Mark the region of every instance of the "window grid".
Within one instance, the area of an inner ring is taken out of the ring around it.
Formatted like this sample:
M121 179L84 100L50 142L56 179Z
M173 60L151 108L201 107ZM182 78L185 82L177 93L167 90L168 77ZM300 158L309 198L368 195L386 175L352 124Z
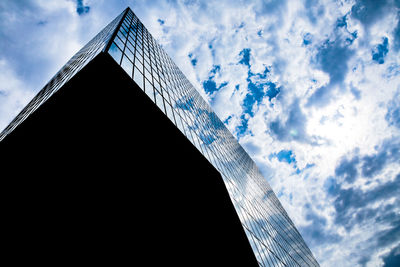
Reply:
M123 22L113 43L121 49L115 53L114 46L110 47L109 53L128 73L139 86L193 144L221 173L237 212L241 215L241 221L260 266L318 266L318 264L272 190L252 160L212 110L171 59L157 43L133 12L129 11L128 15ZM129 73L132 68L133 72Z

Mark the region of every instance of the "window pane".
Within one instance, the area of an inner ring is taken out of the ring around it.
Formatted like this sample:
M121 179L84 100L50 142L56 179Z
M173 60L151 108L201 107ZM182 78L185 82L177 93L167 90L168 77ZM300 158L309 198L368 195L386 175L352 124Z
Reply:
M143 76L141 72L136 68L135 67L134 76L134 80L139 86L142 90L144 90L143 83Z
M176 124L174 120L173 112L171 106L167 103L165 101L166 112L169 119L175 124Z
M144 64L148 71L152 70L151 69L149 64L146 59L144 62Z
M157 90L161 92L160 86L158 82L155 80L154 82L154 86Z
M156 103L159 108L160 108L163 113L165 113L164 104L163 98L162 97L158 91L156 90L154 90L156 98Z
M125 56L124 55L122 62L121 67L122 65L122 67L127 73L130 77L132 77L133 65L133 63Z
M114 41L122 51L123 47L124 49L124 42L122 38L121 40L118 36L116 37L115 37Z
M135 66L139 69L140 69L141 72L143 72L143 66L140 62L140 58L136 58L135 62Z
M120 63L120 62L122 55L122 51L114 44L116 43L112 43L112 44L108 52L109 52L109 53L114 59L119 65Z
M125 54L133 63L134 57L134 55L130 49L126 49L129 47L127 47L124 52L125 52ZM132 47L131 49L133 49Z
M154 98L154 94L153 87L150 82L146 79L144 79L145 81L145 92L150 98L153 102L155 101Z
M142 64L143 60L143 59L141 54L139 50L137 49L136 48L135 56Z
M131 33L129 36L129 41L133 44L135 44L135 39L136 39L135 35Z
M152 78L150 73L145 67L145 76L150 82L152 79Z

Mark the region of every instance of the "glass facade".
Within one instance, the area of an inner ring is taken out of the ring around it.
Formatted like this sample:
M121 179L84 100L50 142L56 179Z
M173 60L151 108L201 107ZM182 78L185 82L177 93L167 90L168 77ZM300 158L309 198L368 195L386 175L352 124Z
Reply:
M122 22L107 50L114 59L159 108L209 161L221 174L255 255L260 266L319 266L314 257L285 211L269 185L253 161L210 107L148 31L131 10L127 10Z
M269 185L253 161L226 127L166 53L151 35L131 10L127 8L91 41L72 58L49 82L0 135L0 141L39 106L98 54L103 52L109 54L172 122L208 160L220 173L257 260L260 266L319 266L306 244Z

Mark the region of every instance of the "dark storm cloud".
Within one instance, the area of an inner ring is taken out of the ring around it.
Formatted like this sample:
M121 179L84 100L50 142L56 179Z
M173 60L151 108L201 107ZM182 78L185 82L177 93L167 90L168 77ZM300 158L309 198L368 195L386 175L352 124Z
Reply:
M319 0L306 0L304 6L306 11L306 15L311 23L315 24L317 22L318 18L324 15L325 11L324 7L321 5L319 5Z
M316 56L316 63L317 67L328 74L330 79L328 85L318 88L310 97L307 102L307 106L315 106L320 107L324 106L329 103L332 99L332 93L335 88L334 86L342 84L345 78L348 71L348 60L354 55L354 51L348 46L352 44L338 37L337 39L333 41L327 40L318 48L318 52Z
M391 250L388 254L383 257L382 258L382 259L384 263L383 267L393 267L400 266L400 244L399 244Z
M400 196L400 173L393 180L385 183L382 183L375 187L366 191L361 190L360 188L352 187L344 189L338 184L333 184L336 182L331 180L330 193L336 196L334 203L334 206L336 211L335 222L340 225L344 226L348 230L352 229L353 226L361 223L368 219L376 217L381 220L390 213L385 205L377 208L373 208L367 207L368 205L376 202L382 200ZM377 217L378 213L382 217ZM385 236L380 239L384 240ZM386 218L390 218L390 216Z
M89 13L90 9L90 7L86 5L84 5L83 0L76 0L76 4L77 6L76 11L79 15L83 15L87 13Z
M329 74L330 80L330 84L333 85L340 83L343 81L348 70L347 63L348 59L355 53L351 50L339 40L332 41L326 40L319 49L316 59L321 69L325 72Z
M300 227L299 231L300 230L304 239L312 246L321 246L322 244L340 242L341 238L338 234L331 231L327 229L327 221L325 217L319 215L313 211L310 204L305 204L306 212L306 217L305 215L306 220L311 222L310 224L304 227Z
M325 86L321 86L323 87L318 88L308 99L306 106L309 107L311 106L322 107L328 104L331 100L331 91L334 89L331 87Z
M349 183L353 183L357 177L358 175L357 165L358 165L360 161L358 156L356 156L350 160L346 158L342 158L340 164L336 167L335 171L335 175L338 177L342 177Z
M259 1L257 5L255 5L255 10L256 14L275 14L279 11L280 11L282 7L286 4L286 1L278 0L271 0L269 1Z
M394 38L393 42L393 46L396 51L398 51L400 48L400 13L399 11L397 16L398 18L398 22L396 27L394 28L393 33Z
M269 127L272 133L278 140L283 141L298 140L296 141L306 142L308 138L305 130L307 119L305 115L302 111L298 99L295 99L289 108L289 115L287 121L283 122L278 119L270 123Z
M391 227L387 229L377 233L376 238L377 236L377 247L386 247L396 242L399 242L400 238L400 216L397 216L397 220L390 222Z
M348 63L355 53L355 49L351 46L356 38L357 39L358 35L357 31L351 32L349 31L347 22L348 18L347 13L346 15L338 18L335 25L331 36L321 43L310 45L311 41L305 36L302 43L310 48L308 49L315 49L316 53L312 61L316 68L317 68L329 75L329 83L318 88L313 93L308 99L306 106L323 107L330 103L334 97L335 90L339 90L343 91L345 78L349 70Z
M389 14L393 12L397 12L397 25L393 29L393 40L391 40L393 44L393 48L398 51L400 48L400 10L399 12L400 4L400 0L357 0L353 6L351 10L351 16L356 19L360 21L365 27L369 27L375 23L380 19L385 17Z
M336 223L343 226L349 231L353 226L375 218L376 223L390 223L400 220L399 214L393 214L393 204L381 205L377 207L371 207L370 205L379 201L395 197L397 202L399 202L400 190L400 174L398 174L391 180L384 183L375 179L379 184L370 189L364 190L355 186L347 188L343 188L340 182L342 177L348 183L354 183L360 175L366 178L377 177L388 164L393 163L400 162L400 143L394 139L392 140L387 140L380 146L376 148L376 153L362 156L356 155L351 158L342 157L339 163L335 169L335 174L336 178L332 177L327 180L324 185L327 193L335 198L334 205L336 211L335 220ZM382 240L382 242L387 238L382 234L382 238L377 241Z
M377 174L384 169L387 164L394 162L400 162L400 144L394 140L389 140L384 142L382 146L378 149L377 153L365 156L362 159L362 165L361 169L362 171L362 175L366 177L371 177Z
M400 90L398 90L391 101L388 104L387 108L387 112L385 116L385 119L389 124L390 125L394 126L400 129Z
M390 247L390 246L398 244L398 242L400 239L400 214L398 214L394 220L386 222L386 229L384 230L378 231L370 238L366 241L366 245L363 249L359 250L357 254L361 256L358 263L364 266L370 261L372 255L378 250ZM398 246L393 249L387 254L382 256L382 259L385 265L383 266L399 266L397 265L392 265L399 261L399 254Z
M385 150L381 152L370 156L365 156L363 159L362 172L363 176L367 177L371 177L380 172L385 166L388 160L388 156Z
M358 20L366 26L370 26L371 25L384 16L387 9L392 1L388 0L359 0L352 6L351 11L351 16L356 19Z
M375 225L384 225L383 230L376 230L373 236L366 240L364 246L357 250L357 254L353 253L354 255L359 257L358 262L361 266L366 266L369 261L371 260L371 256L377 251L381 249L385 249L394 245L398 244L400 237L400 214L397 212L393 212L400 204L398 198L394 204L390 204L383 207L379 206L377 208L373 209L375 213L380 214L376 218L384 218L384 220L375 220L375 222L370 220L369 223L373 223ZM388 254L384 255L381 257L386 266L399 266L392 264L396 264L399 259L399 250L398 246L391 250ZM352 224L357 224L362 222L353 220L349 222ZM356 213L356 217L359 217L360 212ZM373 210L371 209L365 209L368 210Z

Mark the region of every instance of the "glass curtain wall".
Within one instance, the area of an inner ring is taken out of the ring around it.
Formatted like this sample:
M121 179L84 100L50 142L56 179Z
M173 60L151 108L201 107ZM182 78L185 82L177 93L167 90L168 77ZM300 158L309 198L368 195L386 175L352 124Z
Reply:
M210 107L153 37L133 12L129 8L106 50L144 92L221 174L250 243L260 266L319 266L306 244L269 185L253 161Z

